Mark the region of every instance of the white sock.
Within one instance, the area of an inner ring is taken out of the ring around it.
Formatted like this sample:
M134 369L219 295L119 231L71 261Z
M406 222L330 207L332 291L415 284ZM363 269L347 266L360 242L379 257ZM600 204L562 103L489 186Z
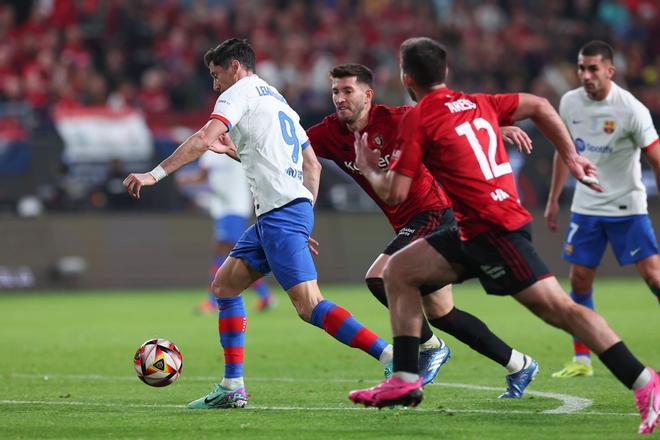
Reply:
M444 346L444 342L435 335L431 335L433 336L430 338L425 342L421 344L420 345L420 351L426 351L432 349L436 349L440 348Z
M642 388L648 384L652 378L652 374L650 369L649 368L645 368L635 381L632 386L632 389L635 390Z
M386 366L393 361L393 346L389 343L385 349L384 349L379 358L379 362L384 366Z
M410 383L416 382L421 377L417 374L415 374L407 372L396 372L392 375L405 382Z
M590 356L586 356L580 355L582 356L574 356L573 358L573 362L581 364L587 366L591 366L591 358Z
M235 378L224 378L223 376L223 378L220 385L225 388L230 390L234 390L244 386L244 384L243 377Z
M510 359L505 367L509 374L517 373L525 367L529 363L528 359L532 360L523 354L514 349L513 348Z

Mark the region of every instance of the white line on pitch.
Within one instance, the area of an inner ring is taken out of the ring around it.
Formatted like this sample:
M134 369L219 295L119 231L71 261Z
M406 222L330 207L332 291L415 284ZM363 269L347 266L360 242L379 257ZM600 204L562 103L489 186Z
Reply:
M549 392L526 390L526 394L547 398L560 400L563 404L556 408L545 410L540 413L548 414L569 414L579 412L591 406L592 400L572 395ZM48 380L53 379L66 379L96 381L101 380L124 381L130 380L135 381L134 377L126 376L82 375L35 374L15 373L11 373L10 377ZM247 377L247 381L295 382L304 381L342 383L355 383L356 379L331 379L309 378L265 377ZM457 383L448 383L440 382L432 385L437 386L490 391L500 392L503 388ZM217 377L190 376L186 376L186 381L216 381ZM470 410L473 412L482 410Z
M0 400L0 404L15 405L51 405L76 406L138 408L155 409L153 408L174 409L185 409L186 405L170 404L144 404L101 402L65 401L16 400ZM244 411L249 410L258 411L262 410L271 411L374 411L375 407L366 409L359 406L315 407L293 406L272 406L250 405L240 410ZM485 409L421 408L416 408L410 411L437 413L476 413L499 414L543 414L536 411L526 410L495 410ZM612 416L639 416L635 413L616 413L594 412L584 412L579 415ZM552 414L547 412L544 414Z

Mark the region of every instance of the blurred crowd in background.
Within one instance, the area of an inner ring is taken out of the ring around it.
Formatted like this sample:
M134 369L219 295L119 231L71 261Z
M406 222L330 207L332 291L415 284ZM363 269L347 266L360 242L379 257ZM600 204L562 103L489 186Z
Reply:
M193 128L204 123L216 98L202 55L207 50L230 36L249 38L257 55L257 73L281 91L307 127L334 110L330 99L328 72L333 64L356 61L370 66L375 74L376 102L394 105L409 102L399 83L398 46L407 37L424 35L438 39L449 48L450 87L468 92L497 92L526 91L547 97L555 106L563 93L577 86L575 61L579 47L595 37L610 42L616 50L617 83L628 89L652 110L656 122L660 113L660 3L656 0L295 0L0 0L0 139L24 145L28 155L14 155L2 165L3 141L0 141L0 206L13 206L23 195L34 194L50 208L128 207L132 205L118 191L115 204L109 202L118 180L128 169L154 165L172 150L185 132L172 133L173 126ZM56 112L100 107L116 111L139 109L153 135L155 147L152 160L129 161L113 159L91 164L69 163L54 123ZM551 149L540 140L532 158L513 157L524 204L542 207L549 182ZM326 179L331 188L322 206L344 207L362 203L340 186L349 184L338 177ZM162 196L143 206L176 209L188 206L186 195ZM66 194L78 179L88 184L78 185L77 194ZM534 128L524 126L537 140ZM177 192L172 183L166 190Z

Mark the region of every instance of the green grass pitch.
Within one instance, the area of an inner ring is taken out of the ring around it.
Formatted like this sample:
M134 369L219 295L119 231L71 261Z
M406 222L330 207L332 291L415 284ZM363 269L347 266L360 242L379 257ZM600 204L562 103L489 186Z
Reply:
M596 358L594 378L555 380L549 376L571 357L570 337L536 319L512 299L486 296L477 284L455 286L456 305L481 317L497 334L518 349L534 356L542 369L522 400L502 402L495 397L504 389L504 369L447 336L454 355L439 373L437 383L426 388L423 402L417 409L377 410L354 406L347 398L348 390L373 385L383 376L379 363L357 350L344 347L318 329L301 321L281 291L278 308L261 314L251 311L255 294L247 293L248 325L246 340L246 384L250 397L249 408L238 410L187 410L184 404L207 393L223 373L215 317L192 315L192 309L204 292L192 290L0 294L0 438L266 438L270 439L315 438L349 439L384 438L414 439L419 438L532 438L536 439L581 438L635 438L638 422L632 394L616 381ZM643 362L660 368L660 324L657 301L640 280L599 280L596 286L595 305ZM132 367L132 354L144 340L154 337L171 338L181 349L184 361L183 376L174 384L162 389L147 387L135 377ZM325 286L321 286L326 297L350 310L361 322L390 340L388 315L362 286Z

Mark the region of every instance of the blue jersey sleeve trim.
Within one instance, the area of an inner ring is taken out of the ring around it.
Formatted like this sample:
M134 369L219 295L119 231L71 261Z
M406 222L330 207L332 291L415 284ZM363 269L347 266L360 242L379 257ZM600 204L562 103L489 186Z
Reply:
M306 142L302 144L301 149L304 149L310 146L310 142L308 139Z

